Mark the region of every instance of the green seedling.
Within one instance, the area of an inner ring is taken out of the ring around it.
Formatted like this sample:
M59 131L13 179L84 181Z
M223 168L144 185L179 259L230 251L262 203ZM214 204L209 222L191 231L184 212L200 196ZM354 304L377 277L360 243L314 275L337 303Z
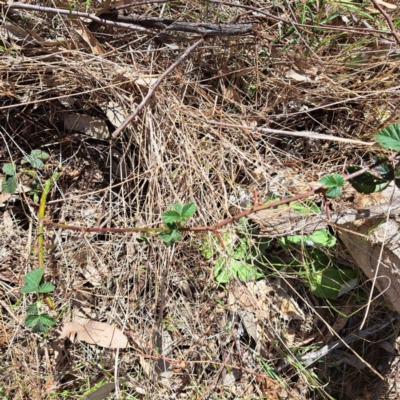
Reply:
M44 268L38 268L26 274L23 278L25 284L22 289L22 293L27 294L34 293L38 296L38 300L34 304L27 306L27 315L25 322L26 327L31 328L32 332L37 333L41 332L46 334L50 328L56 324L56 320L47 313L42 310L45 308L44 301L40 298L44 295L53 291L55 286L49 282L43 282Z
M182 228L186 221L191 217L192 217L196 210L196 206L192 201L184 205L180 204L175 204L171 205L169 210L165 211L162 215L162 219L167 230L159 233L159 236L167 246L169 246L176 242L180 240L181 236L180 228Z
M31 168L21 168L17 173L17 167L15 163L8 163L4 164L2 170L6 177L2 183L2 193L15 193L17 189L17 179L19 175L24 174L31 176L33 180L30 193L33 197L34 201L38 202L41 189L40 181L37 174L35 170L43 167L44 165L43 161L49 159L49 154L41 150L33 150L30 154L25 156L21 161L21 165L29 164Z

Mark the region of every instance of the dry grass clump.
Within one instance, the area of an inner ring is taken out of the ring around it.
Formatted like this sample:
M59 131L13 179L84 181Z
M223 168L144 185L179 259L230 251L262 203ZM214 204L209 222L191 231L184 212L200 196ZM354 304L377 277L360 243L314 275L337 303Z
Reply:
M258 21L254 35L239 37L210 37L164 80L149 103L115 141L110 136L142 100L152 83L186 50L189 34L167 32L179 38L168 40L155 30L154 36L110 26L89 26L89 20L35 11L13 9L7 17L3 8L0 98L0 164L15 162L19 169L22 158L34 149L42 149L52 156L39 172L42 184L57 170L63 172L50 193L46 218L78 226L122 227L135 226L160 227L162 213L170 204L194 202L198 209L190 225L213 224L229 216L231 208L255 189L261 198L272 192L281 196L309 189L324 173L342 172L345 165L366 162L375 151L364 146L334 141L338 138L371 141L372 135L385 124L398 121L399 51L392 37L365 31L353 32L371 14L374 30L386 30L383 17L360 4L358 13L339 2L323 4L253 1L247 9L222 4L190 2L132 6L127 12L191 22L228 23ZM398 332L394 322L353 346L357 356L346 347L308 366L296 358L333 340L327 325L332 325L341 338L357 329L370 288L367 283L345 298L329 303L313 297L294 271L282 272L265 265L268 277L260 287L250 282L218 285L213 276L215 257L207 260L200 252L202 237L190 234L169 249L156 237L141 238L140 234L85 233L54 229L46 229L46 279L55 283L53 316L61 323L86 318L119 326L129 338L129 348L120 351L58 338L55 329L47 335L32 334L24 325L25 311L33 297L21 295L22 276L38 266L36 245L38 205L22 186L15 195L0 198L0 308L0 396L9 399L79 399L107 382L118 382L115 398L271 399L372 398L381 382L373 370L393 378L397 369L390 369L390 340ZM393 317L384 304L374 301L365 330ZM225 124L286 130L287 135L209 124L209 120ZM289 135L305 131L331 135L331 141ZM98 12L99 4L74 4L76 11ZM25 188L32 185L32 178L21 173L20 179ZM84 126L67 121L80 115L86 117ZM311 27L328 20L332 30ZM398 8L390 14L393 21L400 22ZM41 5L55 8L52 1ZM270 250L281 251L275 243ZM339 247L329 256L338 256Z

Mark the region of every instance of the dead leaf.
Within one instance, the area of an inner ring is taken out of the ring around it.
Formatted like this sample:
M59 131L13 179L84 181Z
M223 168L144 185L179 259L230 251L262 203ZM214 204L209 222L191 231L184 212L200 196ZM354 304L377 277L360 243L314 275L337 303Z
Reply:
M60 333L60 338L73 337L76 333L77 337L77 340L96 345L108 348L126 348L128 343L127 338L120 329L106 323L90 320L85 324L81 324L77 322L70 322L64 323Z
M385 7L389 9L393 10L397 8L398 7L394 4L389 3L382 0L376 0L376 2Z
M3 222L5 227L9 229L11 229L13 225L13 221L11 217L9 212L7 211L6 210L3 214Z
M65 114L64 121L64 125L66 130L73 130L81 132L91 136L95 138L105 140L109 138L109 131L106 123L101 119L97 117L92 117L88 115L78 114L75 113Z
M82 38L90 47L92 51L93 54L98 55L102 55L106 53L106 52L100 44L95 37L90 31L83 23L81 20L77 20L76 22L78 26L76 29L77 32Z
M314 78L308 74L303 72L297 72L293 70L288 70L287 72L286 70L285 76L286 78L293 79L299 82L315 82L320 80L321 79L317 76Z
M111 392L115 390L115 383L111 382L113 383L107 383L100 387L90 394L91 395L86 396L84 400L101 400L106 399Z

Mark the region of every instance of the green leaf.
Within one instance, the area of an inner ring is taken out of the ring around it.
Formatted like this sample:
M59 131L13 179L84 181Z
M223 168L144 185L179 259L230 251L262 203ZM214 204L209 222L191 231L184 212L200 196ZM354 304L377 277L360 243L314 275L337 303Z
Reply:
M30 156L33 158L43 160L47 160L50 156L49 154L44 151L40 150L41 149L37 149L32 151L31 152Z
M357 285L359 277L359 271L347 268L339 269L335 267L329 267L322 270L312 272L309 277L309 282L305 282L305 286L309 287L315 296L327 299L336 299L340 296L352 290Z
M37 292L40 293L48 293L54 290L54 285L49 282L44 282L46 283L41 284L38 289Z
M326 192L326 196L329 198L335 198L340 196L341 195L341 191L340 187L335 187L328 189Z
M25 324L26 326L31 328L33 333L40 333L38 332L46 333L49 331L49 327L50 327L56 324L56 320L48 314L44 313L45 314L28 315L26 319L25 320Z
M385 180L374 175L369 172L365 173L349 180L350 184L360 193L368 194L381 191L385 189L389 185L390 181L389 180ZM352 173L357 171L362 168L355 166L346 168L348 173Z
M398 151L400 151L400 124L392 124L387 127L377 132L374 137L375 139L382 147Z
M248 254L250 245L249 240L247 237L243 237L245 238L241 238L238 245L237 245L233 251L233 258L237 259L242 260L246 258Z
M314 246L317 245L327 247L333 247L336 243L336 238L326 229L322 229L315 232L311 235L299 235L287 236L286 239L289 243L296 244L302 244L310 246Z
M165 224L168 224L176 222L181 220L181 215L175 210L168 210L162 213L162 219Z
M214 266L214 274L215 280L219 283L225 283L229 282L232 276L232 272L228 267L227 269L226 261L221 257L219 258L218 258Z
M319 207L312 201L305 199L307 200L299 201L295 201L291 203L290 204L290 208L294 210L296 212L305 215L309 214L320 213L321 211Z
M254 280L263 276L258 270L256 267L243 261L237 260L231 260L229 264L234 274L239 280L243 282L247 282L253 280Z
M38 313L38 307L36 303L28 306L27 307L27 314L30 315L34 315Z
M21 164L24 164L29 163L34 168L39 168L43 167L44 164L43 163L40 159L35 158L30 155L27 155L22 159Z
M43 277L44 273L44 268L40 268L33 270L26 274L23 278L23 279L26 283L22 289L22 293L26 293L37 292L41 281Z
M3 173L7 175L14 176L16 173L16 165L13 163L7 163L5 164L4 164L2 169Z
M15 192L17 187L17 181L15 176L11 176L7 179L4 179L2 182L2 192L5 193L11 193L11 194Z
M236 278L243 282L246 282L257 279L263 276L256 267L244 261L240 260L230 259L227 261L221 256L216 262L214 268L214 277L218 283L228 283L231 279Z
M35 314L33 315L28 315L25 320L25 326L27 327L31 327L36 324L39 320L39 315Z
M192 217L196 210L196 205L192 202L190 202L184 205L181 213L181 217L185 219L190 219L188 218Z
M177 241L179 241L181 237L181 233L177 230L175 229L169 232L162 232L158 235L164 243L168 246L170 246Z
M345 184L345 180L342 175L338 174L330 174L322 177L319 181L321 184L328 188L334 188L343 186Z
M182 215L183 205L181 204L178 203L171 205L171 208L177 212L180 216Z

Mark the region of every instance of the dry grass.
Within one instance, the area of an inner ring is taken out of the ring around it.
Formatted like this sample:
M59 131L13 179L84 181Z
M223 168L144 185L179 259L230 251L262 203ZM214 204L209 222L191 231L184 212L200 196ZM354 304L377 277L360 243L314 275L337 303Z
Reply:
M148 36L103 26L94 35L106 53L100 54L84 40L79 26L67 17L15 10L11 22L30 32L37 40L19 40L1 32L0 164L19 161L33 149L43 149L52 156L40 174L43 183L57 169L63 173L52 190L47 207L48 218L82 226L160 226L162 213L170 204L194 201L198 210L190 225L212 224L226 217L242 191L287 195L308 187L323 174L343 171L344 166L369 161L375 150L346 143L292 137L210 125L204 120L296 131L311 131L370 142L374 133L386 124L399 121L399 52L394 41L390 46L375 34L350 34L339 15L330 22L343 32L296 26L291 34L288 26L239 8L189 1L181 4L136 6L134 13L193 21L228 22L260 19L256 35L239 38L210 38L165 80L145 109L111 146L109 141L63 128L67 113L85 114L105 121L111 132L130 114L148 91L147 79L156 78L185 50L187 43L166 44ZM395 339L398 329L392 324L352 346L360 358L347 349L308 367L296 361L296 357L326 344L332 337L326 326L344 322L338 334L343 338L359 326L369 291L368 283L361 285L353 294L329 304L310 295L297 274L280 275L269 266L270 282L280 284L302 309L304 320L285 320L273 305L276 294L269 292L271 305L264 309L256 302L252 310L257 316L257 341L244 325L246 304L232 305L231 296L247 286L243 284L218 285L213 278L213 259L204 259L199 250L200 237L188 234L179 243L168 249L155 236L139 242L139 235L89 234L47 229L46 279L56 285L54 314L60 324L83 316L119 326L130 336L130 346L125 350L106 349L78 342L59 342L54 331L47 335L32 334L24 325L26 307L33 297L21 295L22 276L37 267L36 236L38 206L27 193L14 195L0 206L0 308L0 397L10 399L80 399L103 383L119 380L121 384L114 396L121 399L221 399L329 399L366 399L375 393L379 379L365 363L396 383L397 366L380 359L384 351L377 344ZM347 10L338 2L310 5L292 1L252 2L248 4L288 19L312 24L308 9L321 21L341 11L350 28L365 17ZM377 301L372 304L366 329L390 318L390 311ZM367 22L380 31L386 29L384 19L376 11ZM350 262L338 246L330 255ZM383 390L389 399L400 392L389 387ZM400 23L400 10L390 13L394 22ZM21 177L27 187L32 179Z

